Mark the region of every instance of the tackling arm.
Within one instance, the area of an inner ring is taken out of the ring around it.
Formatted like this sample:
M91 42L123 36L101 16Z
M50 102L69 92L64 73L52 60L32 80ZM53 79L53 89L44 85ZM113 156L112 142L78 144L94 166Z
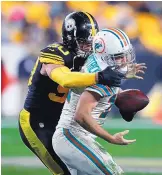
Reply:
M51 79L59 84L63 87L69 88L74 87L72 88L79 87L83 87L92 85L97 83L97 74L93 73L85 73L75 72L71 72L69 68L65 66L50 64L46 65L45 64L45 68L48 75Z
M114 71L109 67L108 67L102 71L97 73L87 73L75 72L71 72L69 68L65 66L61 65L49 64L44 64L43 66L47 75L54 81L61 85L63 87L69 88L82 87L90 86L98 83L106 85L111 86L119 87L121 83L121 78L122 80L123 76L121 73Z

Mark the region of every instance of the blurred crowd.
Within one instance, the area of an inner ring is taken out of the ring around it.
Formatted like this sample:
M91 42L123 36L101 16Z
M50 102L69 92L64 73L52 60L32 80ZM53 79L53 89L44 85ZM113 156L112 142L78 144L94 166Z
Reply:
M54 41L61 41L61 27L63 18L70 12L75 11L86 11L92 14L97 20L99 24L100 28L113 27L117 27L125 31L132 40L138 39L141 45L155 53L162 55L162 2L147 1L135 2L118 2L112 1L106 2L102 1L88 2L71 1L63 2L51 2L53 1L48 2L30 1L9 2L5 1L7 2L2 2L2 44L6 42L11 42L24 44L24 43L28 46L30 51L34 49L34 52L38 52L40 48Z
M65 1L67 2L59 1L21 1L3 1L1 4L1 37L2 65L4 69L2 73L2 84L3 90L8 84L8 82L12 83L19 82L19 86L15 87L11 91L12 93L18 91L22 93L19 93L20 103L19 107L15 108L15 106L11 108L17 112L22 106L22 102L25 97L27 89L26 82L37 57L39 55L39 51L47 45L55 41L59 42L62 40L61 35L61 28L64 17L69 13L73 11L86 11L93 15L98 22L100 29L110 27L116 27L125 31L130 38L137 53L137 61L146 62L149 69L145 76L145 81L137 83L133 81L130 84L126 82L125 84L126 88L131 87L142 89L146 93L150 92L151 88L158 82L162 82L162 37L162 2L146 1L141 1L137 2L131 1L127 2L103 1L80 1ZM4 101L2 101L6 112L10 111L8 105L8 98L10 98L10 103L15 103L15 99L10 96L8 97L4 97Z

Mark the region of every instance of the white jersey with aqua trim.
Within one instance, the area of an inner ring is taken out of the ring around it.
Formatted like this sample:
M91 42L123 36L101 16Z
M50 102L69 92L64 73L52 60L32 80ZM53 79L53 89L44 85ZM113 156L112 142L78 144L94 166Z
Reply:
M103 125L106 119L107 113L111 110L111 106L114 104L115 98L114 94L118 93L119 88L114 87L110 87L99 84L95 84L97 85L90 86L86 88L79 88L71 89L68 94L66 101L61 114L60 119L56 128L75 129L82 132L86 133L89 131L87 131L83 128L74 120L74 116L76 109L77 104L79 100L81 93L86 90L88 91L92 91L98 93L101 97L99 101L97 106L93 109L92 113L92 117L101 125ZM90 55L82 68L81 72L87 72L91 73L98 72L106 68L107 64L103 61L100 59L96 58L96 54L91 54L93 55Z

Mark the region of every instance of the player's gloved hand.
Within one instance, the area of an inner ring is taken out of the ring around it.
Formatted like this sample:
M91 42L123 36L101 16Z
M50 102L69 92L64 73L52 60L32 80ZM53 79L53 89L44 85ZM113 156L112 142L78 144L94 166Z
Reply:
M127 112L120 110L119 111L123 119L128 122L132 121L134 117L137 112Z
M128 131L130 130L125 130L125 131L117 133L113 135L113 139L111 143L119 145L127 145L135 142L136 140L137 139L129 140L126 139L122 137L130 132Z
M107 67L107 68L100 72L98 72L98 83L101 84L111 86L120 87L121 83L121 79L125 78L125 75L124 75L116 70L112 70L112 67Z

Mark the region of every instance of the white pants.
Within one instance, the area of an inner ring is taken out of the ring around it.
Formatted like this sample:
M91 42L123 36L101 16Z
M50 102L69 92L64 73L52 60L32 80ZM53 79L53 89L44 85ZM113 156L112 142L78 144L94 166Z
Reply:
M52 142L54 150L57 154L67 166L72 175L119 175L123 173L122 169L114 162L111 156L102 146L89 135L84 134L83 132L79 132L75 130L72 130L60 128L58 129L57 129L53 136Z

